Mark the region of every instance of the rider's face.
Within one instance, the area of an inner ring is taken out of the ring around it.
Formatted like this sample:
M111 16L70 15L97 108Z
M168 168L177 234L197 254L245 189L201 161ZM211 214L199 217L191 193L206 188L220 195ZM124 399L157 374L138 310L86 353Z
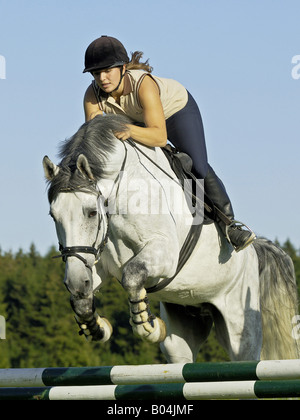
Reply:
M110 93L116 89L120 81L121 74L119 66L114 68L104 69L94 71L93 74L95 80L98 85L104 92L109 93Z

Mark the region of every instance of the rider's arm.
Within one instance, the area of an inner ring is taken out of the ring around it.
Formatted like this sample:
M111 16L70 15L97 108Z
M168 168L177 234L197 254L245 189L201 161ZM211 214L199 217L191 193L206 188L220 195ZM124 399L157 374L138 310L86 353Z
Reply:
M157 84L155 82L151 77L145 77L142 82L138 93L140 102L143 109L144 122L146 127L141 127L133 125L128 125L128 131L114 134L121 140L125 140L130 137L139 142L148 146L156 147L162 147L166 145L167 141L167 134L165 118Z
M97 115L103 115L103 113L99 108L98 101L97 103L92 85L90 85L87 89L84 98L84 103L85 121L88 121L92 119Z

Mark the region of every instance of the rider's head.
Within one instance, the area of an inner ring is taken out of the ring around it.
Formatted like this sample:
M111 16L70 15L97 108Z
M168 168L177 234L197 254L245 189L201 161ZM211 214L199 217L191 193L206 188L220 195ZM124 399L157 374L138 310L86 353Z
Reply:
M83 72L92 72L96 70L118 67L122 66L130 61L125 48L122 43L115 38L108 36L101 36L101 37L93 41L88 47L85 54L85 68Z
M119 88L120 85L125 74L125 66L129 61L129 59L126 50L121 42L115 38L107 36L101 36L101 37L93 41L88 47L85 54L85 68L83 72L90 72L94 76L96 81L101 88L108 93L111 93ZM103 82L100 81L102 77ZM120 72L116 69L119 68Z

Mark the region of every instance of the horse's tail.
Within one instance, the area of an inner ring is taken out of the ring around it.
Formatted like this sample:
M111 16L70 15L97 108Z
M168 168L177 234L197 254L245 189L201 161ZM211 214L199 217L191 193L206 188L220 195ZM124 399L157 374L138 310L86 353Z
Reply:
M300 352L299 339L293 333L293 320L298 313L298 295L294 267L292 260L283 250L270 241L260 238L253 243L258 256L259 262L260 284L260 293L262 320L263 340L261 359L279 360L286 359L296 359L300 357Z

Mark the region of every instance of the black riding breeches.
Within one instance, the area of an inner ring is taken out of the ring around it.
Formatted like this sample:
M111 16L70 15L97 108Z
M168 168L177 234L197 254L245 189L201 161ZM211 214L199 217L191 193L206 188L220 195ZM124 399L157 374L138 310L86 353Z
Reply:
M209 167L207 159L207 154L202 119L199 108L191 94L188 91L188 101L185 107L166 120L167 133L168 139L177 149L189 155L193 161L193 171L198 179L204 179L208 172Z

